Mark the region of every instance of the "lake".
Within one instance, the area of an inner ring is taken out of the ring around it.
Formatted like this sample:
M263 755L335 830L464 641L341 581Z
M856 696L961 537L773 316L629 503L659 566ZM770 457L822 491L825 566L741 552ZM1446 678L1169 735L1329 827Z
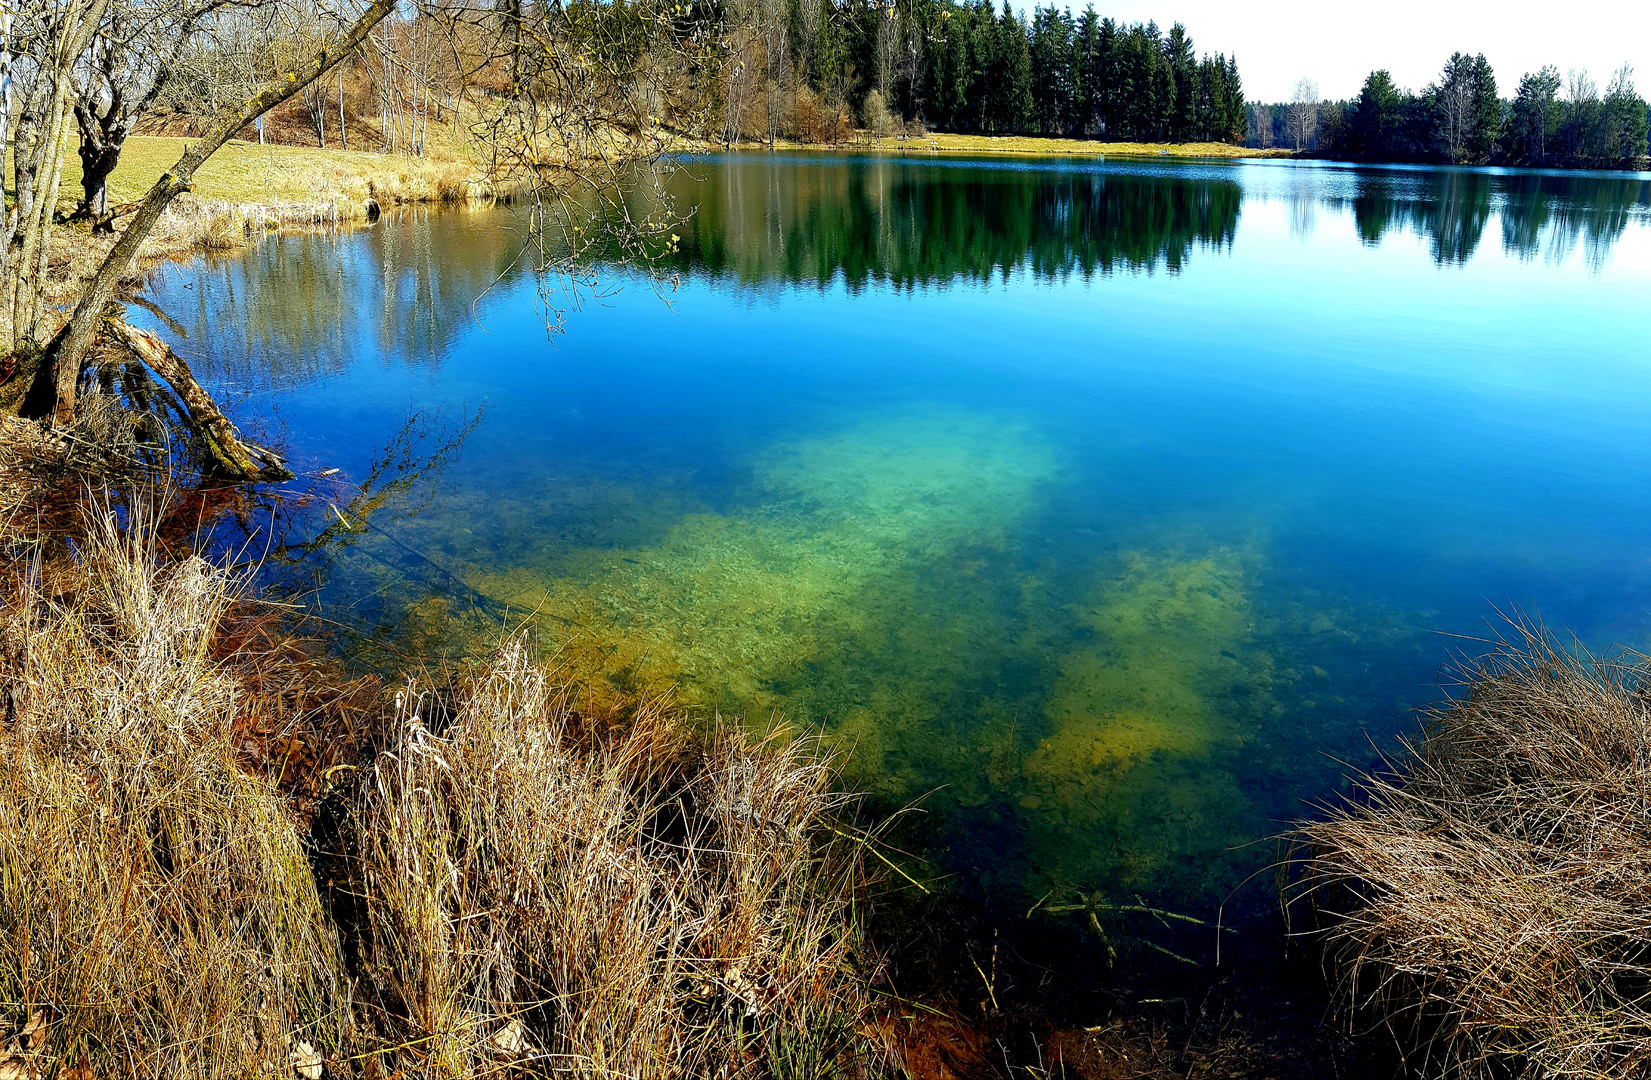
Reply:
M573 680L598 699L671 685L683 702L760 726L779 716L839 738L849 779L885 809L913 805L907 866L972 897L1059 907L1078 892L1145 898L1202 917L1275 853L1257 842L1339 789L1341 763L1366 764L1442 692L1440 667L1524 611L1594 647L1651 645L1651 369L1646 349L1651 269L1651 176L1252 163L758 155L692 158L628 208L673 223L652 267L601 264L580 286L532 271L517 209L393 215L359 234L272 239L244 257L158 272L148 296L175 327L133 309L197 367L239 418L289 448L307 497L278 511L268 560L385 668L410 651L459 654L527 622Z

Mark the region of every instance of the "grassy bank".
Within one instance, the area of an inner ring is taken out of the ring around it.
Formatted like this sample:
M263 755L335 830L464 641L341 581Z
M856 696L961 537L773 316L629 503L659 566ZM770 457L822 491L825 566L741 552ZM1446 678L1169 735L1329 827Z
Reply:
M231 140L197 171L193 195L197 200L266 205L285 203L315 203L335 199L360 201L373 184L381 201L448 201L464 197L475 171L468 162L458 158L414 158L401 155L258 144ZM173 137L134 135L127 140L121 159L109 182L109 201L112 206L138 200L161 173L173 166L191 140ZM78 197L81 175L78 157L71 155L65 158L62 185L65 198Z
M93 507L68 548L8 517L10 552L0 587L0 872L0 1013L13 1037L0 1054L0 1074L74 1076L485 1075L858 1077L876 1075L884 1055L865 1035L870 1006L859 943L865 880L830 760L813 740L700 724L656 698L594 713L517 639L471 670L389 683L347 678L274 610L250 601L240 579L165 543L166 519Z
M140 250L136 269L141 273L161 262L240 249L274 232L336 229L364 224L372 215L371 207L387 208L400 204L461 204L492 201L498 191L468 161L456 156L415 158L398 155L269 145L232 141L206 162L197 173L194 189L176 198L163 214ZM61 224L53 230L47 281L48 324L44 331L48 337L114 243L113 235L94 233L85 224ZM176 163L188 140L161 136L131 136L108 183L108 204L113 210L140 200L159 176ZM59 196L59 213L71 214L80 199L81 170L77 154L65 156Z

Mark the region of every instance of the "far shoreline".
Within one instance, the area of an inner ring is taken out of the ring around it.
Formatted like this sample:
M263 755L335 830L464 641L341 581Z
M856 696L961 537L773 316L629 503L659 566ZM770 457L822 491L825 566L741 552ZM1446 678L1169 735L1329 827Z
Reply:
M1113 142L1087 139L1005 135L979 135L933 132L921 135L873 137L862 129L851 143L809 143L780 139L772 143L737 143L724 148L730 151L765 150L870 153L912 156L961 156L995 154L1008 156L1170 158L1185 159L1218 159L1297 158L1296 152L1280 148L1258 148L1220 142L1175 143Z

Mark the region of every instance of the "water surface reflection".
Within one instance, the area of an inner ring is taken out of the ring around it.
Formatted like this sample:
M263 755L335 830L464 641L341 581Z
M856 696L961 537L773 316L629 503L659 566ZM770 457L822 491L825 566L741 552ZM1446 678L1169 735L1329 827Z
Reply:
M904 160L780 155L690 161L668 181L682 223L658 270L667 305L634 268L613 271L627 289L589 304L547 341L537 281L516 267L520 236L510 211L409 216L342 239L286 238L243 258L165 273L153 297L189 333L175 341L250 410L274 412L298 458L374 492L319 486L310 530L344 536L331 504L358 518L344 541L327 544L319 599L331 615L422 648L461 649L528 617L593 695L671 683L688 702L765 723L775 713L842 737L855 779L891 807L923 799L922 851L957 889L1020 901L1054 893L1101 890L1206 911L1267 857L1249 843L1335 788L1336 759L1366 755L1436 691L1431 678L1453 640L1431 632L1482 633L1488 602L1536 605L1589 640L1648 641L1651 370L1643 363L1642 300L1651 281L1646 178L1280 165ZM407 483L385 482L382 449L413 412L461 430L486 406L464 443L432 436L444 468L410 467Z

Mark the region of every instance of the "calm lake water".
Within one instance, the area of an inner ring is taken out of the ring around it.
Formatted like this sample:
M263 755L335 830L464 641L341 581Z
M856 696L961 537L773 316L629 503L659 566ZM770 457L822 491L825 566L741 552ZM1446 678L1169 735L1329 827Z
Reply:
M288 445L317 498L282 517L278 549L329 617L404 648L460 649L526 619L595 694L674 683L682 700L760 723L777 713L843 737L852 780L890 807L922 800L914 844L961 891L1012 901L1098 889L1205 915L1273 850L1251 844L1337 789L1340 758L1365 762L1437 694L1440 665L1512 608L1533 611L1591 644L1651 645L1651 304L1651 177L1249 164L917 160L768 155L691 160L667 182L686 220L654 283L634 269L608 268L556 333L509 211L405 215L344 239L282 238L234 261L164 271L150 296L188 335L168 334L246 419Z

